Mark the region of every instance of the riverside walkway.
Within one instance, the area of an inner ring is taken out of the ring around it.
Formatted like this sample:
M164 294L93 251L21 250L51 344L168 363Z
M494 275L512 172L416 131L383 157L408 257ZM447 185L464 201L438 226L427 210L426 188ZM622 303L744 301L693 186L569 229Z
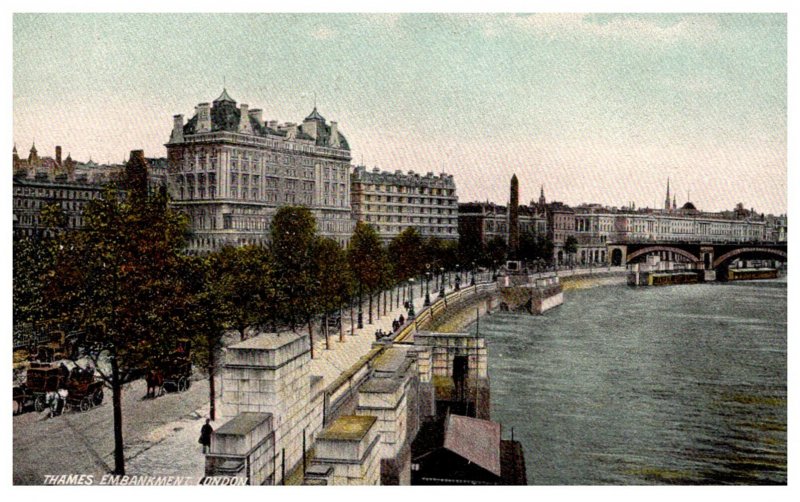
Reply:
M194 476L200 479L204 474L204 458L197 440L203 417L208 416L208 404L207 399L203 406L173 422L162 425L153 435L158 435L145 451L128 460L128 474ZM407 312L400 301L399 309L395 299L384 316L382 300L380 318L373 312L373 324L368 323L368 302L364 301L363 316L363 328L354 327L351 334L350 313L348 309L343 312L343 341L340 341L339 330L331 330L329 337L330 348L326 348L325 337L317 332L319 325L315 326L314 345L314 358L310 363L311 367L310 374L322 376L324 388L328 388L343 374L352 371L362 358L372 350L376 331L380 329L385 333L392 333L392 321L402 315L407 318ZM625 272L624 267L589 267L557 271L561 278ZM414 308L418 317L425 316L424 293L419 295L421 287L417 282L414 286ZM478 274L477 283L487 286L491 281L491 273ZM436 304L438 293L432 286L430 292L432 303ZM536 277L556 274L550 271L532 275ZM448 295L454 293L454 287L448 286L445 290ZM216 429L223 424L219 420L211 425ZM308 331L298 330L302 335ZM466 290L469 282L464 282ZM217 389L221 388L218 382Z
M146 451L138 451L135 456L127 459L127 474L175 476L192 476L199 479L204 476L204 458L198 440L200 428L209 412L208 399L201 407L171 422L162 425L151 433L151 442ZM400 307L396 309L397 302L393 300L391 308L387 306L387 314L383 316L383 300L381 304L381 314L379 318L373 310L373 324L368 324L368 301L364 301L363 316L363 328L354 327L352 336L349 309L344 311L343 322L344 341L340 342L339 330L331 330L329 337L330 348L326 349L325 337L317 332L320 324L315 325L314 342L314 358L311 362L310 374L322 376L325 388L355 364L370 351L375 340L375 333L379 328L385 333L392 332L392 321L402 315L407 318L407 312L400 300ZM417 314L424 309L424 293L420 295L420 286L417 282L414 286L414 307ZM431 300L435 301L437 293L432 289L435 282L431 281ZM207 393L208 386L199 381L192 387L203 387ZM215 429L222 425L222 421L218 420L211 424ZM455 288L448 286L445 291L450 294ZM299 329L297 333L308 334L305 330ZM217 378L218 393L221 386ZM378 304L373 301L375 310Z

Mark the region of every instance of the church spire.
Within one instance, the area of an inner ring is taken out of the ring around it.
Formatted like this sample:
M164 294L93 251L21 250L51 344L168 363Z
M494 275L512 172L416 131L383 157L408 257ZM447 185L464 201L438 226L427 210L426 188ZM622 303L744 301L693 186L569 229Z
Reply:
M28 162L29 166L34 167L39 167L39 160L38 153L35 146L35 139L34 141L31 148L29 153Z
M671 209L670 185L670 181L669 176L667 182L666 195L664 209L668 211Z

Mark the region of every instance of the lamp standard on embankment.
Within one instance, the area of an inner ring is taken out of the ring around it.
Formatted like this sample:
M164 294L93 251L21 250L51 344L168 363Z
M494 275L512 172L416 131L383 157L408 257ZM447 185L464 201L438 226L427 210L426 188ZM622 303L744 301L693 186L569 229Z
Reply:
M429 285L431 273L428 271L426 271L425 275L426 277L425 288L425 297L424 306L429 307L431 304L429 290Z
M357 325L358 329L363 329L363 316L362 305L363 301L362 290L362 286L359 282L359 295L358 306L357 321Z
M415 317L414 305L413 301L413 286L415 281L414 278L409 278L409 299L408 318L411 319Z

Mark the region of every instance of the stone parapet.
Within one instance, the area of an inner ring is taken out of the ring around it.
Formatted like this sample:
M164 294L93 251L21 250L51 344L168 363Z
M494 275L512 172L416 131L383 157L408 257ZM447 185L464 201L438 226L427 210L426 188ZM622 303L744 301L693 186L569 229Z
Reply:
M207 476L232 476L245 477L250 485L272 484L275 469L274 458L275 445L273 427L273 416L269 413L240 413L212 433L210 452L206 457L206 466L205 471Z
M319 434L316 443L316 453L314 464L321 464L333 467L333 472L330 478L332 485L377 485L380 481L380 464L379 451L380 435L377 430L376 424L377 420L375 416L344 416L339 418Z

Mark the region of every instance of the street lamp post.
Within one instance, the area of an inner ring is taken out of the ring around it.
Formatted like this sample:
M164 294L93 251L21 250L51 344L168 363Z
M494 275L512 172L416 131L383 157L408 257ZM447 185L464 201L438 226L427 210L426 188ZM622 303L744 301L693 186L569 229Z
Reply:
M424 306L430 306L431 304L429 290L429 284L431 273L428 271L426 271L425 298Z
M414 278L410 278L409 281L410 286L409 289L409 299L408 318L411 319L415 317L415 314L413 300L413 290Z
M359 295L358 306L357 321L357 325L358 329L363 329L363 316L362 305L363 301L362 292L362 286L363 285L359 284Z

